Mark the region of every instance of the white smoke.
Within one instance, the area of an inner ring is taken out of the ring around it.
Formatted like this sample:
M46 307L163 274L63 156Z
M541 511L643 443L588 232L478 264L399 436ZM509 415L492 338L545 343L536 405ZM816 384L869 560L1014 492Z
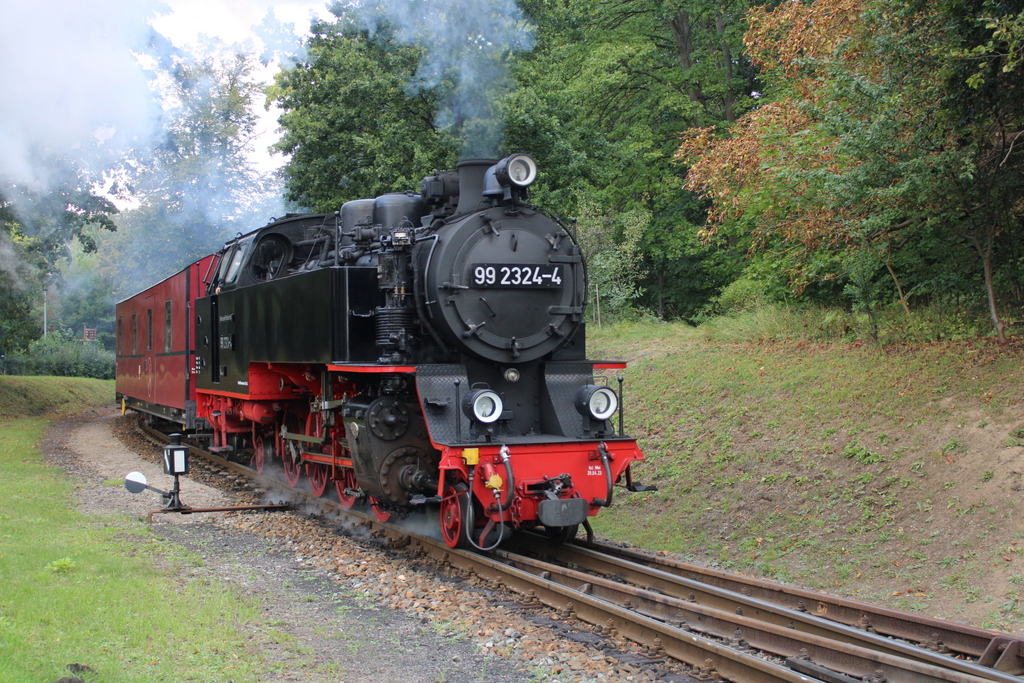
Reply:
M439 127L452 129L463 137L463 156L495 156L504 130L498 106L500 98L514 87L509 71L509 61L514 54L531 50L534 44L533 28L514 0L370 0L356 9L372 36L386 24L394 28L399 41L419 46L424 52L416 75L409 85L410 91L435 88L449 79L454 80L454 88L437 120ZM351 10L335 9L338 14Z
M154 35L149 21L167 8L154 0L95 0L91 2L6 2L0 10L0 155L0 179L45 191L53 179L46 161L57 157L95 170L111 165L129 148L152 135L160 111L147 75L136 56L150 51Z
M189 51L261 54L265 61L276 59L290 64L304 50L295 25L305 30L311 17L326 14L322 0L166 0L92 0L46 0L42 2L6 2L0 5L0 166L0 180L43 192L60 182L49 165L55 159L98 175L116 166L130 150L147 150L160 138L163 110L156 71L168 69L173 58L187 56Z
M270 82L276 69L269 61L291 62L290 52L301 54L302 42L294 25L278 17L308 22L318 7L324 15L322 0L93 0L46 0L42 2L6 2L0 5L0 182L0 192L8 210L17 213L29 235L48 239L56 223L39 212L43 201L63 210L54 192L66 193L69 188L109 194L122 209L140 207L143 172L154 167L154 151L166 145L168 132L180 114L170 81L183 67L209 59L221 64L239 54L262 56L265 66L252 75L253 80ZM226 183L215 177L198 183L188 199L213 209L229 203L250 215L240 227L216 214L197 222L195 211L186 216L169 216L146 233L152 242L181 242L181 231L175 220L223 227L224 235L202 234L203 245L218 244L239 229L259 227L265 219L283 212L277 184L269 180L274 167L282 162L267 151L276 136L276 123L264 118L245 148L246 155L261 175L261 182ZM18 252L8 241L0 242L0 272L21 288L32 268L18 258ZM149 242L125 247L131 215L121 214L119 235L101 234L101 241L118 240L128 257L141 250L137 262L152 265L160 260ZM170 273L182 266L179 260L164 264ZM244 196L237 196L239 183L246 189ZM130 283L148 282L150 277Z

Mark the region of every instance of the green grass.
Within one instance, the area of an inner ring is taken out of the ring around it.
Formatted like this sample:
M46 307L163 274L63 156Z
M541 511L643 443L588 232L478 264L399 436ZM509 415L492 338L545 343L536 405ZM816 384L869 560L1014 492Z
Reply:
M0 376L0 417L32 416L56 413L76 413L89 406L103 405L114 406L114 381L76 378L28 376Z
M196 558L155 538L147 525L124 517L86 517L72 508L72 484L42 462L37 446L48 421L40 417L0 417L0 578L0 680L12 683L56 680L69 674L66 664L86 664L96 672L83 678L108 683L148 681L260 681L261 660L250 651L251 642L241 627L259 617L257 606L215 582L202 578ZM110 382L36 378L1 378L4 404L28 412L69 408L110 394ZM70 398L62 400L50 393L58 381ZM20 396L18 404L9 403L11 395Z
M588 330L590 357L628 360L624 398L627 432L638 438L648 460L634 471L638 482L658 484L659 492L618 496L615 509L596 518L597 532L649 548L678 552L726 567L828 589L867 590L874 583L898 593L906 581L936 586L953 570L946 558L964 552L950 544L981 540L996 547L1015 547L1010 526L984 527L983 512L1006 520L1019 516L1019 484L993 466L996 448L1024 445L1024 426L1019 418L1024 354L1017 345L1002 350L983 340L891 346L814 342L775 333L767 323L748 318L742 323L762 325L753 333L723 323L695 328L673 324L620 325ZM1016 568L1001 559L984 568L999 582ZM952 602L967 595L954 585L944 585ZM998 484L999 492L987 500L983 483ZM1018 610L1006 619L1024 620ZM1017 603L1003 595L999 604Z

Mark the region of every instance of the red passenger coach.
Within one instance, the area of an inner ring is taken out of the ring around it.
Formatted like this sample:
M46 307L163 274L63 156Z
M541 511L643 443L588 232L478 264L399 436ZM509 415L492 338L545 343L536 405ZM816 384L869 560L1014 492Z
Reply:
M205 295L204 278L208 278L217 256L211 255L197 261L157 284L116 304L116 392L123 409L129 408L182 423L187 429L195 429L196 405L196 390L193 378L196 343L192 312L196 298Z

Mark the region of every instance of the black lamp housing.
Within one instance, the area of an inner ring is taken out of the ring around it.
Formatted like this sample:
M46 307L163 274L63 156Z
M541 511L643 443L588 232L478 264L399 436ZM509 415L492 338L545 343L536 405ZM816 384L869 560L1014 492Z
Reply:
M583 416L596 421L604 421L610 419L618 409L618 397L614 391L606 386L589 384L582 387L578 392L574 403L577 410Z
M181 443L182 435L179 433L169 434L170 443L164 446L163 450L164 462L164 473L170 475L181 475L188 474L189 468L188 447Z
M504 409L503 402L498 394L490 389L478 388L469 392L463 400L462 410L470 419L483 424L492 424L501 418Z
M501 196L505 200L511 199L514 195L520 198L526 198L526 190L537 178L538 168L536 162L529 156L525 154L514 154L501 160L488 169L485 174L483 195L488 196Z

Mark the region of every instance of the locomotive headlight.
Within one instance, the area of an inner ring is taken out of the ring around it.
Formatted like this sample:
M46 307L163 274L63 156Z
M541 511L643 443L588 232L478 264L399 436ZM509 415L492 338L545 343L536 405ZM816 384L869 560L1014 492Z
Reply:
M537 175L537 166L535 161L530 157L524 154L517 154L508 158L506 169L510 181L515 185L522 187L526 187L533 183Z
M498 420L503 410L503 402L497 393L488 389L474 389L466 396L463 402L463 409L468 417L485 424L489 424Z
M525 154L515 154L502 160L492 168L494 172L494 177L502 187L515 186L521 188L527 187L533 183L537 176L537 164L531 157Z
M609 387L590 384L581 388L577 394L575 404L577 411L586 417L596 420L607 420L618 410L618 398L615 392Z

